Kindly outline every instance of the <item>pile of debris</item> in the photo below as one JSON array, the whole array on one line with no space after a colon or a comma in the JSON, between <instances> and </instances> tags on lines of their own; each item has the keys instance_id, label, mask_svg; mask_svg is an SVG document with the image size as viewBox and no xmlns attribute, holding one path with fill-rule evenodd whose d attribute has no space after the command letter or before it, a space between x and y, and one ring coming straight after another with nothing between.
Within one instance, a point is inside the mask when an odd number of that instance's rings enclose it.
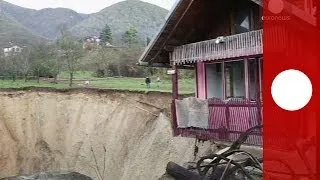
<instances>
[{"instance_id":1,"label":"pile of debris","mask_svg":"<svg viewBox=\"0 0 320 180\"><path fill-rule=\"evenodd\" d=\"M188 163L188 165L181 166L173 162L168 162L166 170L166 174L161 177L160 180L242 180L249 179L251 180L262 179L262 162L262 154L257 156L247 150L240 149L241 145L246 141L249 135L256 131L262 131L262 125L258 125L249 129L244 133L240 135L238 139L229 147L222 149L215 153L202 157L196 162L192 163Z\"/></svg>"}]
</instances>

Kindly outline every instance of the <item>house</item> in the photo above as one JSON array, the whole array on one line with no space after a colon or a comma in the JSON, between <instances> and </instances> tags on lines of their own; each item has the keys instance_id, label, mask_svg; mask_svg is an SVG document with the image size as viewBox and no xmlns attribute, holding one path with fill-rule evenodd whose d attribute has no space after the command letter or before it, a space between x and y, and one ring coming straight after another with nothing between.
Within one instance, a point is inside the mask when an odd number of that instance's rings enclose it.
<instances>
[{"instance_id":1,"label":"house","mask_svg":"<svg viewBox=\"0 0 320 180\"><path fill-rule=\"evenodd\" d=\"M23 49L23 48L20 47L16 45L15 46L9 47L3 49L4 55L6 57L12 54L14 54L21 53Z\"/></svg>"},{"instance_id":2,"label":"house","mask_svg":"<svg viewBox=\"0 0 320 180\"><path fill-rule=\"evenodd\" d=\"M85 37L83 44L83 48L85 49L89 49L95 46L98 46L100 44L101 40L96 36L91 36L93 37L87 36L89 37Z\"/></svg>"},{"instance_id":3,"label":"house","mask_svg":"<svg viewBox=\"0 0 320 180\"><path fill-rule=\"evenodd\" d=\"M137 64L144 66L148 66L172 68L171 72L173 79L173 90L172 113L174 136L196 137L203 139L212 139L226 141L234 141L240 133L253 126L262 124L263 120L262 115L263 102L262 95L263 73L263 22L267 17L263 17L263 5L262 0L180 0L175 5L159 33L148 46ZM196 73L196 98L181 99L178 91L179 87L178 76L179 69L194 69ZM294 12L296 17L308 22L314 24L312 0L305 0L305 4L284 3L284 11L290 13ZM245 143L257 145L262 145L262 132L258 132ZM274 32L279 34L278 29Z\"/></svg>"},{"instance_id":4,"label":"house","mask_svg":"<svg viewBox=\"0 0 320 180\"><path fill-rule=\"evenodd\" d=\"M89 37L84 38L83 47L85 49L90 49L94 47L95 46L103 45L109 47L113 47L113 45L112 44L108 42L102 43L101 39L100 38L96 36L91 36L93 37L87 36Z\"/></svg>"}]
</instances>

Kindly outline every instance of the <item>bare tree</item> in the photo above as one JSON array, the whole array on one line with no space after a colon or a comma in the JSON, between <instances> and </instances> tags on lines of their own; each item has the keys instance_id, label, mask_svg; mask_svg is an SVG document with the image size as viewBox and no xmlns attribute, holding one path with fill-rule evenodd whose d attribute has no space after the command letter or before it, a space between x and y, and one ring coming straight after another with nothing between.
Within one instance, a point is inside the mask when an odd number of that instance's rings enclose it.
<instances>
[{"instance_id":1,"label":"bare tree","mask_svg":"<svg viewBox=\"0 0 320 180\"><path fill-rule=\"evenodd\" d=\"M29 48L24 48L21 54L21 61L20 63L21 67L21 71L23 75L24 78L24 82L27 82L29 73L30 73L31 68L31 64L30 60L31 56L30 57L31 49Z\"/></svg>"},{"instance_id":2,"label":"bare tree","mask_svg":"<svg viewBox=\"0 0 320 180\"><path fill-rule=\"evenodd\" d=\"M20 54L17 54L13 52L11 52L6 58L5 56L6 65L8 73L12 79L12 81L15 81L16 80L18 75L19 75L19 70L20 70L19 66L21 65L20 62L21 58Z\"/></svg>"},{"instance_id":3,"label":"bare tree","mask_svg":"<svg viewBox=\"0 0 320 180\"><path fill-rule=\"evenodd\" d=\"M73 38L72 36L66 33L64 33L60 39L57 42L61 56L60 57L65 60L66 65L69 72L70 77L69 78L69 86L71 87L73 84L73 78L76 67L79 63L80 58L83 56L83 49L81 43Z\"/></svg>"}]
</instances>

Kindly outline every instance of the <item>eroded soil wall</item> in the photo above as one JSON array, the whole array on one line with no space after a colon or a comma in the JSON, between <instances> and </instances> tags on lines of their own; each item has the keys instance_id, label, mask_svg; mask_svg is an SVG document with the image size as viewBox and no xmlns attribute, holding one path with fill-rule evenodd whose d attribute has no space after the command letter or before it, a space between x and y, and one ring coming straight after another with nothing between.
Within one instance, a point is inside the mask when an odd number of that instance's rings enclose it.
<instances>
[{"instance_id":1,"label":"eroded soil wall","mask_svg":"<svg viewBox=\"0 0 320 180\"><path fill-rule=\"evenodd\" d=\"M181 163L193 160L194 146L194 139L189 138L173 137L169 115L171 98L171 94L154 93L144 94L146 93L120 92L115 91L65 92L35 91L0 91L0 178L22 174L44 171L77 171L98 180L100 175L103 179L125 180L129 179L142 180L158 179L165 172L165 168L168 161L173 161ZM204 144L199 148L203 151L208 151L209 144Z\"/></svg>"}]
</instances>

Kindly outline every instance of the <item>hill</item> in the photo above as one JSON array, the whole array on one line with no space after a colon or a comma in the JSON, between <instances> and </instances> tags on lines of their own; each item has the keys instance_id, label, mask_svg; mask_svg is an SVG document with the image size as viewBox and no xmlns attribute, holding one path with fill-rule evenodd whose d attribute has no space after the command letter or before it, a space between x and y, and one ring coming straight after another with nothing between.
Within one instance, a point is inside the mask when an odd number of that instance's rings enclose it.
<instances>
[{"instance_id":1,"label":"hill","mask_svg":"<svg viewBox=\"0 0 320 180\"><path fill-rule=\"evenodd\" d=\"M99 35L103 27L107 24L109 25L115 38L119 39L123 33L131 27L134 27L138 31L141 38L145 39L148 37L153 37L163 23L168 12L167 10L157 6L151 4L136 0L130 0L115 4L102 10L98 13L92 14L86 19L72 28L71 27L71 32L76 35L82 37L89 35Z\"/></svg>"},{"instance_id":2,"label":"hill","mask_svg":"<svg viewBox=\"0 0 320 180\"><path fill-rule=\"evenodd\" d=\"M16 17L23 25L44 36L50 39L54 39L58 37L60 35L60 31L64 28L68 29L80 22L87 17L87 15L79 14L76 12L72 10L63 8L47 8L31 13L29 17L24 17L20 18Z\"/></svg>"},{"instance_id":3,"label":"hill","mask_svg":"<svg viewBox=\"0 0 320 180\"><path fill-rule=\"evenodd\" d=\"M33 32L26 28L25 27L14 20L10 18L4 13L0 11L0 48L7 47L5 46L9 46L12 44L24 46L22 45L29 45L42 39L44 38L34 34Z\"/></svg>"},{"instance_id":4,"label":"hill","mask_svg":"<svg viewBox=\"0 0 320 180\"><path fill-rule=\"evenodd\" d=\"M17 21L34 32L49 39L55 39L59 35L61 28L70 28L78 23L88 17L88 15L80 14L72 10L63 8L48 8L40 10L35 10L21 7L8 3L4 1L0 0L0 9L9 16Z\"/></svg>"},{"instance_id":5,"label":"hill","mask_svg":"<svg viewBox=\"0 0 320 180\"><path fill-rule=\"evenodd\" d=\"M61 8L48 8L40 10L29 9L17 6L4 1L0 0L0 10L6 17L8 19L15 22L15 26L19 26L18 31L24 31L25 36L29 36L27 32L39 35L49 39L56 39L60 34L61 29L69 29L75 36L82 37L97 35L98 37L103 27L107 24L109 25L112 31L115 41L119 41L123 33L131 27L134 27L139 33L140 38L145 41L147 37L151 38L156 34L159 28L164 21L168 11L158 6L137 0L129 0L117 3L104 9L97 13L89 14L81 14L69 9ZM11 24L9 28L1 29L1 33L11 33L8 29L13 29ZM6 27L6 23L1 26ZM22 33L16 33L20 36Z\"/></svg>"}]
</instances>

